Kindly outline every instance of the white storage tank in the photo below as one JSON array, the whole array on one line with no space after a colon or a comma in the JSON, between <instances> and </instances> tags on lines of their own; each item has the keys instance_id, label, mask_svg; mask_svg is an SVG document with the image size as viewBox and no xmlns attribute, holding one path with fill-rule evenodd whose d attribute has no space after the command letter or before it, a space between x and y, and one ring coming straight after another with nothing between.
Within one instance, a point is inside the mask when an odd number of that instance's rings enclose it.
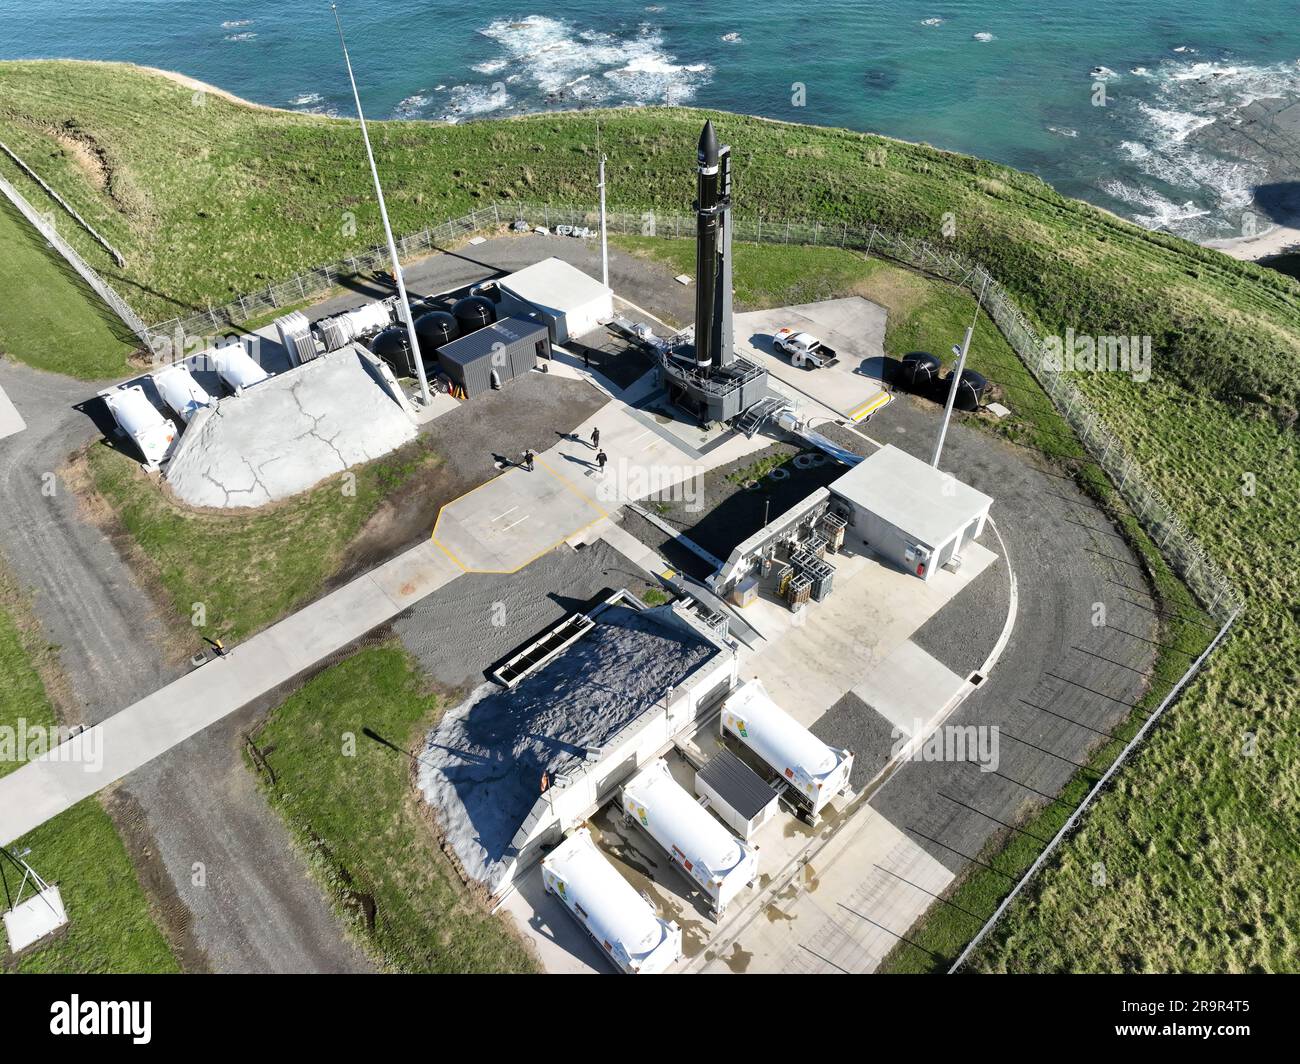
<instances>
[{"instance_id":1,"label":"white storage tank","mask_svg":"<svg viewBox=\"0 0 1300 1064\"><path fill-rule=\"evenodd\" d=\"M237 392L269 378L269 374L250 357L241 343L235 342L226 346L217 348L212 355L212 365L225 383Z\"/></svg>"},{"instance_id":2,"label":"white storage tank","mask_svg":"<svg viewBox=\"0 0 1300 1064\"><path fill-rule=\"evenodd\" d=\"M786 713L772 701L760 683L756 680L746 683L723 700L720 716L722 731L733 735L782 776L809 809L814 823L821 810L837 795L848 788L853 759L851 752L829 747Z\"/></svg>"},{"instance_id":3,"label":"white storage tank","mask_svg":"<svg viewBox=\"0 0 1300 1064\"><path fill-rule=\"evenodd\" d=\"M174 422L164 417L149 400L140 385L129 385L111 389L101 393L109 410L122 431L133 440L148 465L154 468L170 455L179 432Z\"/></svg>"},{"instance_id":4,"label":"white storage tank","mask_svg":"<svg viewBox=\"0 0 1300 1064\"><path fill-rule=\"evenodd\" d=\"M187 367L181 364L176 364L163 369L154 375L154 383L161 397L167 405L179 415L184 422L188 423L196 411L213 404L213 398L197 381Z\"/></svg>"},{"instance_id":5,"label":"white storage tank","mask_svg":"<svg viewBox=\"0 0 1300 1064\"><path fill-rule=\"evenodd\" d=\"M728 903L758 877L757 851L739 840L697 802L672 776L665 760L660 758L649 765L623 786L622 799L624 813L643 828L684 872L705 891L716 914L721 915Z\"/></svg>"},{"instance_id":6,"label":"white storage tank","mask_svg":"<svg viewBox=\"0 0 1300 1064\"><path fill-rule=\"evenodd\" d=\"M579 828L542 860L542 872L545 889L558 897L619 969L625 974L652 974L664 972L681 957L681 930L676 924L659 918L651 906L598 850L586 828Z\"/></svg>"}]
</instances>

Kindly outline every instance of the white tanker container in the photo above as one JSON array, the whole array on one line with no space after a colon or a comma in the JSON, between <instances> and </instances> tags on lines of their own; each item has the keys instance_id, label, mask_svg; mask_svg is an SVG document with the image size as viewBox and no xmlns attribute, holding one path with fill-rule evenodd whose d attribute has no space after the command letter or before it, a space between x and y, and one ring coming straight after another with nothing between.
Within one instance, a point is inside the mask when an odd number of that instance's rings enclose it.
<instances>
[{"instance_id":1,"label":"white tanker container","mask_svg":"<svg viewBox=\"0 0 1300 1064\"><path fill-rule=\"evenodd\" d=\"M545 889L558 897L619 969L626 974L652 974L664 972L681 957L681 930L676 924L659 918L650 905L597 849L587 829L581 828L573 833L542 860L542 872Z\"/></svg>"},{"instance_id":2,"label":"white tanker container","mask_svg":"<svg viewBox=\"0 0 1300 1064\"><path fill-rule=\"evenodd\" d=\"M622 799L624 812L644 829L691 879L700 885L711 900L714 913L720 916L731 899L752 883L758 875L757 852L734 836L673 778L666 762L658 758L623 786Z\"/></svg>"},{"instance_id":3,"label":"white tanker container","mask_svg":"<svg viewBox=\"0 0 1300 1064\"><path fill-rule=\"evenodd\" d=\"M217 348L212 355L212 365L224 382L237 392L269 378L269 374L250 357L241 343L235 342L226 346Z\"/></svg>"},{"instance_id":4,"label":"white tanker container","mask_svg":"<svg viewBox=\"0 0 1300 1064\"><path fill-rule=\"evenodd\" d=\"M370 303L317 321L314 327L327 351L337 350L360 337L379 331L394 323L393 306L385 300Z\"/></svg>"},{"instance_id":5,"label":"white tanker container","mask_svg":"<svg viewBox=\"0 0 1300 1064\"><path fill-rule=\"evenodd\" d=\"M187 367L177 363L160 371L154 375L154 382L161 397L187 424L196 411L213 404L213 397L199 384Z\"/></svg>"},{"instance_id":6,"label":"white tanker container","mask_svg":"<svg viewBox=\"0 0 1300 1064\"><path fill-rule=\"evenodd\" d=\"M785 779L794 791L809 808L814 822L821 810L837 795L848 788L853 759L851 752L829 747L775 704L758 681L750 681L725 698L722 704L720 716L722 731L731 733Z\"/></svg>"},{"instance_id":7,"label":"white tanker container","mask_svg":"<svg viewBox=\"0 0 1300 1064\"><path fill-rule=\"evenodd\" d=\"M129 385L100 392L120 429L132 439L150 467L155 467L170 455L179 432L174 422L164 417L149 400L140 385Z\"/></svg>"}]
</instances>

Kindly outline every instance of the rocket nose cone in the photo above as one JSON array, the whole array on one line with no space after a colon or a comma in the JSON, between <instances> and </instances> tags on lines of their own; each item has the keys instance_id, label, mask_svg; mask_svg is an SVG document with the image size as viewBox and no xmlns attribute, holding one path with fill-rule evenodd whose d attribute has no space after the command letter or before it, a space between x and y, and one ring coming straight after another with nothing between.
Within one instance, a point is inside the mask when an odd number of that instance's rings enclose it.
<instances>
[{"instance_id":1,"label":"rocket nose cone","mask_svg":"<svg viewBox=\"0 0 1300 1064\"><path fill-rule=\"evenodd\" d=\"M698 159L701 166L712 166L717 164L719 153L718 141L711 120L707 120L699 138L697 153Z\"/></svg>"}]
</instances>

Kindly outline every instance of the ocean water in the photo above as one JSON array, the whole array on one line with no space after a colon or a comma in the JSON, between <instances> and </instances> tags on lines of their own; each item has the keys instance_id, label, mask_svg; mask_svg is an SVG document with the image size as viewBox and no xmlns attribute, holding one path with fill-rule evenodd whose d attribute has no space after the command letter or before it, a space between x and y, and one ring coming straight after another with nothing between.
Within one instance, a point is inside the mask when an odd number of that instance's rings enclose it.
<instances>
[{"instance_id":1,"label":"ocean water","mask_svg":"<svg viewBox=\"0 0 1300 1064\"><path fill-rule=\"evenodd\" d=\"M515 6L424 0L346 0L341 7L367 116L459 122L552 108L685 103L881 133L986 157L1038 174L1066 194L1084 198L1147 225L1200 241L1268 228L1270 219L1255 191L1295 175L1300 161L1285 155L1286 136L1272 128L1273 116L1300 95L1300 4L1293 0L1190 0L1179 5L1112 0L884 2L829 0L802 4L757 0L741 5L682 0L648 4L616 0L570 0L562 5L515 0ZM263 104L350 116L352 106L329 6L268 0L0 0L6 30L0 37L0 58L49 57L120 59L181 71Z\"/></svg>"}]
</instances>

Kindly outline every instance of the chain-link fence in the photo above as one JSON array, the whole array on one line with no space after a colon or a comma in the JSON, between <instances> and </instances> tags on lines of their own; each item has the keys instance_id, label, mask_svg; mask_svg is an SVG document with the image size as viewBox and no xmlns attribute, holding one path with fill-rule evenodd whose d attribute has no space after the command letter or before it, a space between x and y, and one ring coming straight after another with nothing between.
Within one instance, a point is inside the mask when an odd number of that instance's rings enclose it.
<instances>
[{"instance_id":1,"label":"chain-link fence","mask_svg":"<svg viewBox=\"0 0 1300 1064\"><path fill-rule=\"evenodd\" d=\"M59 235L50 221L36 210L8 180L0 175L0 191L12 202L28 221L75 270L106 304L142 342L148 345L150 341L150 330L126 302L81 256L78 252Z\"/></svg>"},{"instance_id":2,"label":"chain-link fence","mask_svg":"<svg viewBox=\"0 0 1300 1064\"><path fill-rule=\"evenodd\" d=\"M880 228L734 216L733 238L743 242L842 247L883 257L966 288L975 296L1132 510L1166 558L1211 615L1222 624L1242 603L1221 569L1209 558L1080 390L1065 374L1050 367L1042 341L1014 301L985 269L942 248ZM204 336L326 292L351 276L389 267L386 247L380 246L199 314L152 326L154 334ZM598 209L513 202L486 207L397 240L402 258L428 253L459 239L519 220L534 226L598 229ZM695 234L695 215L649 211L607 212L607 223L610 234L685 239Z\"/></svg>"}]
</instances>

